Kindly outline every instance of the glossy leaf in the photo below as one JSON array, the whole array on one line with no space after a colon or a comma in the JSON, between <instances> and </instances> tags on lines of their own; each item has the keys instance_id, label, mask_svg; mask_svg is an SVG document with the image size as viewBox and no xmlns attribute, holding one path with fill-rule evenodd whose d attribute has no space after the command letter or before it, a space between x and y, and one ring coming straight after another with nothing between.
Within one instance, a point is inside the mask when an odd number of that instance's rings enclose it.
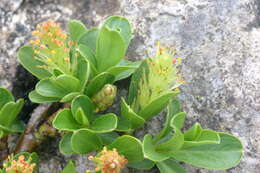
<instances>
[{"instance_id":1,"label":"glossy leaf","mask_svg":"<svg viewBox=\"0 0 260 173\"><path fill-rule=\"evenodd\" d=\"M186 114L185 112L181 112L177 114L171 119L170 124L172 128L177 127L175 128L181 129L183 128L186 115Z\"/></svg>"},{"instance_id":2,"label":"glossy leaf","mask_svg":"<svg viewBox=\"0 0 260 173\"><path fill-rule=\"evenodd\" d=\"M70 133L66 133L63 137L62 135L62 139L60 140L59 147L59 151L64 154L72 154L73 152L71 145L71 138L73 133L71 131Z\"/></svg>"},{"instance_id":3,"label":"glossy leaf","mask_svg":"<svg viewBox=\"0 0 260 173\"><path fill-rule=\"evenodd\" d=\"M197 136L195 140L191 141L185 141L184 144L183 148L185 148L193 146L198 146L208 144L219 144L220 142L220 138L218 133L212 130L203 129L200 134L201 135Z\"/></svg>"},{"instance_id":4,"label":"glossy leaf","mask_svg":"<svg viewBox=\"0 0 260 173\"><path fill-rule=\"evenodd\" d=\"M142 161L144 159L143 157L142 144L138 139L131 136L125 135L117 138L114 142L109 145L108 146L109 150L110 149L116 148L118 152L122 155L126 157L129 163L132 162Z\"/></svg>"},{"instance_id":5,"label":"glossy leaf","mask_svg":"<svg viewBox=\"0 0 260 173\"><path fill-rule=\"evenodd\" d=\"M96 51L96 46L97 38L99 30L97 28L93 28L91 29L87 31L89 32L84 33L80 38L78 42L78 44L82 44L86 46L91 49L91 50L94 54Z\"/></svg>"},{"instance_id":6,"label":"glossy leaf","mask_svg":"<svg viewBox=\"0 0 260 173\"><path fill-rule=\"evenodd\" d=\"M58 112L55 118L52 123L55 128L59 130L72 131L76 130L81 128L81 126L74 118L70 109L65 108L65 109L62 110Z\"/></svg>"},{"instance_id":7,"label":"glossy leaf","mask_svg":"<svg viewBox=\"0 0 260 173\"><path fill-rule=\"evenodd\" d=\"M137 114L143 117L143 118L147 120L152 118L155 115L161 112L167 105L170 99L177 95L180 92L172 92L165 94L159 97L146 106Z\"/></svg>"},{"instance_id":8,"label":"glossy leaf","mask_svg":"<svg viewBox=\"0 0 260 173\"><path fill-rule=\"evenodd\" d=\"M108 113L108 114L103 115L94 120L92 124L91 125L90 130L96 133L103 133L110 132L116 129L117 125L117 117L116 115L112 113Z\"/></svg>"},{"instance_id":9,"label":"glossy leaf","mask_svg":"<svg viewBox=\"0 0 260 173\"><path fill-rule=\"evenodd\" d=\"M96 52L97 66L98 72L100 73L106 70L111 67L116 65L124 58L126 50L126 47L123 39L120 35L118 31L116 31L112 30L107 27L103 27L100 31L97 42L97 48Z\"/></svg>"},{"instance_id":10,"label":"glossy leaf","mask_svg":"<svg viewBox=\"0 0 260 173\"><path fill-rule=\"evenodd\" d=\"M76 77L78 78L80 82L80 87L82 91L83 89L83 92L88 81L90 74L90 69L91 71L89 63L86 59L82 59L80 60L79 60L78 64Z\"/></svg>"},{"instance_id":11,"label":"glossy leaf","mask_svg":"<svg viewBox=\"0 0 260 173\"><path fill-rule=\"evenodd\" d=\"M172 133L172 127L170 125L172 118L181 111L180 105L180 101L176 98L175 99L171 99L169 102L168 107L167 105L167 110L166 121L165 121L163 129L162 129L158 135L156 135L154 140L157 141L169 134L171 131Z\"/></svg>"},{"instance_id":12,"label":"glossy leaf","mask_svg":"<svg viewBox=\"0 0 260 173\"><path fill-rule=\"evenodd\" d=\"M131 25L127 19L123 17L119 16L112 16L105 20L103 26L107 26L111 29L118 31L124 40L126 45L127 46L128 46L133 36L132 37L132 32Z\"/></svg>"},{"instance_id":13,"label":"glossy leaf","mask_svg":"<svg viewBox=\"0 0 260 173\"><path fill-rule=\"evenodd\" d=\"M110 132L108 133L101 133L97 134L101 140L103 145L107 145L111 144L114 140L117 140L115 139L119 137L119 135L115 132Z\"/></svg>"},{"instance_id":14,"label":"glossy leaf","mask_svg":"<svg viewBox=\"0 0 260 173\"><path fill-rule=\"evenodd\" d=\"M195 123L188 131L184 133L185 141L192 141L196 139L201 133L202 129L201 125L199 123Z\"/></svg>"},{"instance_id":15,"label":"glossy leaf","mask_svg":"<svg viewBox=\"0 0 260 173\"><path fill-rule=\"evenodd\" d=\"M0 88L0 111L2 107L7 103L11 101L14 101L14 97L13 96L10 92L10 91L4 88Z\"/></svg>"},{"instance_id":16,"label":"glossy leaf","mask_svg":"<svg viewBox=\"0 0 260 173\"><path fill-rule=\"evenodd\" d=\"M78 50L80 54L90 62L90 66L92 70L92 73L96 74L97 72L97 64L94 52L88 47L86 45L82 44L81 43L78 47Z\"/></svg>"},{"instance_id":17,"label":"glossy leaf","mask_svg":"<svg viewBox=\"0 0 260 173\"><path fill-rule=\"evenodd\" d=\"M72 76L63 74L63 75L58 76L55 81L59 86L63 86L63 88L67 90L69 92L79 92L80 90L80 81L76 78Z\"/></svg>"},{"instance_id":18,"label":"glossy leaf","mask_svg":"<svg viewBox=\"0 0 260 173\"><path fill-rule=\"evenodd\" d=\"M72 41L74 41L76 43L78 41L82 34L83 35L86 31L87 33L87 29L84 24L79 21L75 20L70 20L68 25L70 37Z\"/></svg>"},{"instance_id":19,"label":"glossy leaf","mask_svg":"<svg viewBox=\"0 0 260 173\"><path fill-rule=\"evenodd\" d=\"M63 103L70 102L76 97L82 94L79 92L72 92L68 94L63 97L60 101L61 102L65 102Z\"/></svg>"},{"instance_id":20,"label":"glossy leaf","mask_svg":"<svg viewBox=\"0 0 260 173\"><path fill-rule=\"evenodd\" d=\"M177 162L173 159L168 159L166 160L165 160L161 162L157 162L156 165L160 171L160 173L186 173L185 169Z\"/></svg>"},{"instance_id":21,"label":"glossy leaf","mask_svg":"<svg viewBox=\"0 0 260 173\"><path fill-rule=\"evenodd\" d=\"M29 98L32 102L37 103L49 103L56 102L60 100L60 98L54 97L46 97L39 94L34 90L29 93Z\"/></svg>"},{"instance_id":22,"label":"glossy leaf","mask_svg":"<svg viewBox=\"0 0 260 173\"><path fill-rule=\"evenodd\" d=\"M146 159L142 160L144 161L136 162L132 162L128 164L127 163L127 167L133 168L141 170L149 170L153 168L155 164L153 161Z\"/></svg>"},{"instance_id":23,"label":"glossy leaf","mask_svg":"<svg viewBox=\"0 0 260 173\"><path fill-rule=\"evenodd\" d=\"M78 123L83 125L87 127L89 126L89 121L82 108L80 108L82 107L78 108L78 110L77 110L75 115L74 116L75 119Z\"/></svg>"},{"instance_id":24,"label":"glossy leaf","mask_svg":"<svg viewBox=\"0 0 260 173\"><path fill-rule=\"evenodd\" d=\"M213 144L197 146L185 148L178 151L173 152L171 155L173 157L177 160L185 162L195 166L210 169L214 169L218 170L227 169L234 167L238 164L243 154L242 150L243 148L241 142L235 137L228 134L223 133L219 133L221 140L220 144Z\"/></svg>"},{"instance_id":25,"label":"glossy leaf","mask_svg":"<svg viewBox=\"0 0 260 173\"><path fill-rule=\"evenodd\" d=\"M49 79L44 79L38 82L35 89L38 94L46 97L50 97L61 98L68 94L69 93L68 90L67 90L59 85L53 79L47 78Z\"/></svg>"},{"instance_id":26,"label":"glossy leaf","mask_svg":"<svg viewBox=\"0 0 260 173\"><path fill-rule=\"evenodd\" d=\"M151 160L156 162L160 162L165 160L169 158L170 157L166 154L157 152L156 150L156 146L153 141L152 136L153 135L148 134L146 135L145 136L143 142L143 147L144 157Z\"/></svg>"},{"instance_id":27,"label":"glossy leaf","mask_svg":"<svg viewBox=\"0 0 260 173\"><path fill-rule=\"evenodd\" d=\"M103 73L102 73L98 75L90 81L90 82L87 86L85 90L85 94L89 96L90 97L91 97L101 90L105 84L111 84L113 83L115 78L112 74L105 72Z\"/></svg>"},{"instance_id":28,"label":"glossy leaf","mask_svg":"<svg viewBox=\"0 0 260 173\"><path fill-rule=\"evenodd\" d=\"M69 162L66 166L62 171L61 173L77 173L76 168L73 162L71 161L69 161Z\"/></svg>"},{"instance_id":29,"label":"glossy leaf","mask_svg":"<svg viewBox=\"0 0 260 173\"><path fill-rule=\"evenodd\" d=\"M52 74L45 69L43 68L38 67L44 65L46 65L45 64L38 60L33 57L35 56L34 53L33 48L30 46L25 46L21 48L20 48L18 52L18 56L20 64L31 73L39 79L48 78L46 77L51 77Z\"/></svg>"},{"instance_id":30,"label":"glossy leaf","mask_svg":"<svg viewBox=\"0 0 260 173\"><path fill-rule=\"evenodd\" d=\"M175 132L170 139L156 146L155 149L156 151L161 153L168 154L172 152L173 151L179 150L183 145L184 143L184 136L180 130L176 127L174 127L174 130Z\"/></svg>"},{"instance_id":31,"label":"glossy leaf","mask_svg":"<svg viewBox=\"0 0 260 173\"><path fill-rule=\"evenodd\" d=\"M102 143L98 136L94 133L87 129L81 129L79 130L74 132L71 142L73 151L80 154L85 154L92 151L96 151L102 148Z\"/></svg>"},{"instance_id":32,"label":"glossy leaf","mask_svg":"<svg viewBox=\"0 0 260 173\"><path fill-rule=\"evenodd\" d=\"M130 107L125 101L123 97L121 100L121 115L125 117L131 124L131 128L134 129L141 127L145 122L145 120L134 112Z\"/></svg>"},{"instance_id":33,"label":"glossy leaf","mask_svg":"<svg viewBox=\"0 0 260 173\"><path fill-rule=\"evenodd\" d=\"M118 125L116 130L120 132L128 132L132 131L131 126L131 124L125 117L121 116L119 117L118 118Z\"/></svg>"},{"instance_id":34,"label":"glossy leaf","mask_svg":"<svg viewBox=\"0 0 260 173\"><path fill-rule=\"evenodd\" d=\"M0 111L0 124L6 127L10 127L16 118L18 114L21 110L23 106L24 102L24 100L23 99L19 99L16 103L11 101L4 105Z\"/></svg>"},{"instance_id":35,"label":"glossy leaf","mask_svg":"<svg viewBox=\"0 0 260 173\"><path fill-rule=\"evenodd\" d=\"M71 106L71 110L74 118L77 119L76 116L76 114L79 108L81 108L83 110L84 114L89 121L92 121L93 117L93 113L95 109L95 107L93 103L89 97L84 95L83 95L76 97L72 102Z\"/></svg>"}]
</instances>

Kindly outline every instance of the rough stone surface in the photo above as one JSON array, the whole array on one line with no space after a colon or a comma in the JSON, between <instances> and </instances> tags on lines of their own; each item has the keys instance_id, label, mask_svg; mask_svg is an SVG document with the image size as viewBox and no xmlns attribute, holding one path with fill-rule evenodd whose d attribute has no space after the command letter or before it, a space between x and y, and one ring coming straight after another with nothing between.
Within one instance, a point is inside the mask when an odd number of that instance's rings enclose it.
<instances>
[{"instance_id":1,"label":"rough stone surface","mask_svg":"<svg viewBox=\"0 0 260 173\"><path fill-rule=\"evenodd\" d=\"M254 0L122 0L1 0L0 5L0 86L15 90L16 96L22 96L34 87L35 79L23 70L16 69L18 64L16 54L17 49L31 39L30 33L37 24L47 19L53 19L59 22L64 26L69 19L79 19L88 26L98 25L101 20L110 15L116 14L126 16L133 24L135 31L135 36L129 49L128 56L132 60L145 58L147 50L152 53L156 41L169 46L175 46L179 55L183 58L182 74L187 84L181 88L183 92L180 97L183 103L183 107L188 115L187 127L197 121L201 123L203 127L225 132L229 132L240 138L244 145L245 153L243 159L238 167L225 171L210 171L186 165L188 173L207 173L212 172L225 173L259 173L260 169L260 68L260 0ZM57 141L50 140L48 144L44 144L39 150L42 160L40 166L40 172L49 173L58 173L69 159L74 159L77 164L79 173L83 173L90 163L86 162L86 156L62 156L57 150ZM145 131L156 132L161 126L163 117L159 116L143 128L137 135L142 135ZM28 102L27 109L35 107ZM123 90L121 94L125 95L127 91ZM20 73L24 74L17 79ZM159 172L157 170L147 172ZM30 111L26 110L27 115Z\"/></svg>"}]
</instances>

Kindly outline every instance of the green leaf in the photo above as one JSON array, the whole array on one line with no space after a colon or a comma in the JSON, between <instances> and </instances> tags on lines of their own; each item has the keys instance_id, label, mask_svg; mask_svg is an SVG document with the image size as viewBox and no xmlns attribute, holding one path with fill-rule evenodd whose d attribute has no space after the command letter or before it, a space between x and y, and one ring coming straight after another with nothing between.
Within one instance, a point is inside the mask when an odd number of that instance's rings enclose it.
<instances>
[{"instance_id":1,"label":"green leaf","mask_svg":"<svg viewBox=\"0 0 260 173\"><path fill-rule=\"evenodd\" d=\"M70 109L65 108L65 109L62 110L58 112L55 118L52 123L55 128L59 130L72 131L76 130L81 128L81 125L74 119Z\"/></svg>"},{"instance_id":2,"label":"green leaf","mask_svg":"<svg viewBox=\"0 0 260 173\"><path fill-rule=\"evenodd\" d=\"M10 127L9 128L10 133L11 132L18 133L23 133L25 128L25 125L21 120L15 119L12 123Z\"/></svg>"},{"instance_id":3,"label":"green leaf","mask_svg":"<svg viewBox=\"0 0 260 173\"><path fill-rule=\"evenodd\" d=\"M130 76L136 69L136 67L134 66L115 66L110 68L106 71L114 75L115 77L115 81L121 80Z\"/></svg>"},{"instance_id":4,"label":"green leaf","mask_svg":"<svg viewBox=\"0 0 260 173\"><path fill-rule=\"evenodd\" d=\"M125 117L131 124L131 129L135 129L141 127L143 124L144 126L145 121L144 119L135 113L125 101L124 98L121 98L121 115Z\"/></svg>"},{"instance_id":5,"label":"green leaf","mask_svg":"<svg viewBox=\"0 0 260 173\"><path fill-rule=\"evenodd\" d=\"M94 120L90 127L90 130L96 133L103 133L110 132L116 129L117 125L117 117L116 115L112 113L108 113L108 114L103 115Z\"/></svg>"},{"instance_id":6,"label":"green leaf","mask_svg":"<svg viewBox=\"0 0 260 173\"><path fill-rule=\"evenodd\" d=\"M128 46L133 36L132 37L132 32L131 25L127 19L123 17L119 16L112 16L105 20L103 26L107 26L111 29L118 31L124 40L127 48L127 46Z\"/></svg>"},{"instance_id":7,"label":"green leaf","mask_svg":"<svg viewBox=\"0 0 260 173\"><path fill-rule=\"evenodd\" d=\"M197 146L185 148L174 152L170 155L177 160L185 162L195 166L210 169L220 170L227 169L234 167L239 163L243 154L242 149L243 151L243 148L241 142L235 137L231 135L223 133L219 133L221 140L220 144L213 144Z\"/></svg>"},{"instance_id":8,"label":"green leaf","mask_svg":"<svg viewBox=\"0 0 260 173\"><path fill-rule=\"evenodd\" d=\"M89 97L85 95L81 95L77 97L72 101L71 106L71 110L74 118L77 119L76 116L76 114L79 108L81 108L84 114L85 117L86 115L86 119L89 119L87 120L92 121L94 117L93 115L95 108L95 106Z\"/></svg>"},{"instance_id":9,"label":"green leaf","mask_svg":"<svg viewBox=\"0 0 260 173\"><path fill-rule=\"evenodd\" d=\"M44 65L46 65L45 64L35 58L34 59L34 54L33 47L29 46L25 46L21 48L20 48L18 52L18 56L20 64L31 73L39 79L48 78L46 77L51 77L52 74L45 69L43 68L38 67Z\"/></svg>"},{"instance_id":10,"label":"green leaf","mask_svg":"<svg viewBox=\"0 0 260 173\"><path fill-rule=\"evenodd\" d=\"M56 78L57 77L61 75L64 74L61 70L57 69L53 69L53 74Z\"/></svg>"},{"instance_id":11,"label":"green leaf","mask_svg":"<svg viewBox=\"0 0 260 173\"><path fill-rule=\"evenodd\" d=\"M7 103L11 101L14 101L14 98L10 91L4 88L0 88L0 111L2 107Z\"/></svg>"},{"instance_id":12,"label":"green leaf","mask_svg":"<svg viewBox=\"0 0 260 173\"><path fill-rule=\"evenodd\" d=\"M139 86L140 80L141 80L144 73L147 73L148 69L149 70L148 66L147 61L142 61L141 65L136 69L131 78L131 81L129 91L128 100L128 104L132 106L132 105L134 102L137 96L140 85ZM136 108L132 108L137 112L138 110Z\"/></svg>"},{"instance_id":13,"label":"green leaf","mask_svg":"<svg viewBox=\"0 0 260 173\"><path fill-rule=\"evenodd\" d=\"M89 30L87 31L89 32L84 33L80 38L78 42L78 44L82 44L86 46L92 50L92 52L96 52L96 44L99 30L97 28L93 28Z\"/></svg>"},{"instance_id":14,"label":"green leaf","mask_svg":"<svg viewBox=\"0 0 260 173\"><path fill-rule=\"evenodd\" d=\"M70 20L68 25L70 37L73 42L74 40L75 44L79 39L81 36L82 35L87 32L87 29L84 24L79 21L75 20Z\"/></svg>"},{"instance_id":15,"label":"green leaf","mask_svg":"<svg viewBox=\"0 0 260 173\"><path fill-rule=\"evenodd\" d=\"M78 50L80 54L81 55L85 58L90 62L91 70L92 68L92 73L96 74L97 72L97 64L94 52L88 47L82 44L81 43L78 47Z\"/></svg>"},{"instance_id":16,"label":"green leaf","mask_svg":"<svg viewBox=\"0 0 260 173\"><path fill-rule=\"evenodd\" d=\"M149 170L153 168L155 164L153 161L146 159L142 160L144 161L136 162L132 162L127 164L127 167L133 168L141 170Z\"/></svg>"},{"instance_id":17,"label":"green leaf","mask_svg":"<svg viewBox=\"0 0 260 173\"><path fill-rule=\"evenodd\" d=\"M61 98L68 94L69 92L64 88L57 84L58 83L54 80L49 78L48 79L44 79L38 82L35 89L38 94L46 97L50 97Z\"/></svg>"},{"instance_id":18,"label":"green leaf","mask_svg":"<svg viewBox=\"0 0 260 173\"><path fill-rule=\"evenodd\" d=\"M121 116L119 116L118 119L118 125L116 130L120 132L129 132L133 129L131 129L131 124L125 117Z\"/></svg>"},{"instance_id":19,"label":"green leaf","mask_svg":"<svg viewBox=\"0 0 260 173\"><path fill-rule=\"evenodd\" d=\"M175 132L170 139L160 144L158 144L155 148L156 151L160 153L163 153L168 155L169 154L173 151L179 150L183 145L184 143L184 136L180 130L176 127L174 127L174 130Z\"/></svg>"},{"instance_id":20,"label":"green leaf","mask_svg":"<svg viewBox=\"0 0 260 173\"><path fill-rule=\"evenodd\" d=\"M114 142L109 145L108 146L109 150L110 149L116 148L118 152L122 155L126 157L129 163L131 162L135 162L142 161L144 158L143 159L142 143L137 139L131 136L125 135L117 138Z\"/></svg>"},{"instance_id":21,"label":"green leaf","mask_svg":"<svg viewBox=\"0 0 260 173\"><path fill-rule=\"evenodd\" d=\"M60 101L60 102L67 103L65 102L70 102L76 97L82 94L79 92L72 92L68 94L63 97Z\"/></svg>"},{"instance_id":22,"label":"green leaf","mask_svg":"<svg viewBox=\"0 0 260 173\"><path fill-rule=\"evenodd\" d=\"M148 134L144 136L143 145L143 147L144 157L151 160L156 162L160 162L165 160L169 158L170 157L166 154L157 152L156 150L156 146L153 142L152 135Z\"/></svg>"},{"instance_id":23,"label":"green leaf","mask_svg":"<svg viewBox=\"0 0 260 173\"><path fill-rule=\"evenodd\" d=\"M37 103L50 103L59 101L60 99L56 97L46 97L39 94L34 90L29 93L29 98L32 102Z\"/></svg>"},{"instance_id":24,"label":"green leaf","mask_svg":"<svg viewBox=\"0 0 260 173\"><path fill-rule=\"evenodd\" d=\"M82 107L78 108L78 110L77 110L75 115L74 116L74 117L78 123L83 125L87 127L89 126L89 121L82 108L80 108Z\"/></svg>"},{"instance_id":25,"label":"green leaf","mask_svg":"<svg viewBox=\"0 0 260 173\"><path fill-rule=\"evenodd\" d=\"M186 141L192 141L196 139L201 133L202 129L201 125L199 123L195 123L188 131L184 133L185 142Z\"/></svg>"},{"instance_id":26,"label":"green leaf","mask_svg":"<svg viewBox=\"0 0 260 173\"><path fill-rule=\"evenodd\" d=\"M77 73L76 76L79 80L80 82L80 87L82 91L83 89L83 92L88 81L90 74L90 66L89 62L85 59L81 59L78 63Z\"/></svg>"},{"instance_id":27,"label":"green leaf","mask_svg":"<svg viewBox=\"0 0 260 173\"><path fill-rule=\"evenodd\" d=\"M0 129L0 140L4 135L4 134L3 130Z\"/></svg>"},{"instance_id":28,"label":"green leaf","mask_svg":"<svg viewBox=\"0 0 260 173\"><path fill-rule=\"evenodd\" d=\"M120 35L118 31L110 30L109 28L105 27L103 27L100 31L97 42L97 46L96 55L98 71L100 73L106 70L111 67L116 65L124 58L126 50L126 47L123 39Z\"/></svg>"},{"instance_id":29,"label":"green leaf","mask_svg":"<svg viewBox=\"0 0 260 173\"><path fill-rule=\"evenodd\" d=\"M62 139L60 140L59 147L59 151L63 154L72 154L73 152L71 145L71 138L73 133L72 132L68 132L70 133L66 133L63 137L62 135Z\"/></svg>"},{"instance_id":30,"label":"green leaf","mask_svg":"<svg viewBox=\"0 0 260 173\"><path fill-rule=\"evenodd\" d=\"M183 148L187 148L189 147L202 145L209 144L219 144L220 142L220 138L218 133L212 130L203 129L200 134L201 135L197 136L195 140L191 141L185 141L183 147Z\"/></svg>"},{"instance_id":31,"label":"green leaf","mask_svg":"<svg viewBox=\"0 0 260 173\"><path fill-rule=\"evenodd\" d=\"M63 88L67 90L69 92L79 92L81 87L80 82L78 79L72 76L63 74L63 75L58 76L55 81L56 81L56 82L59 86L63 86Z\"/></svg>"},{"instance_id":32,"label":"green leaf","mask_svg":"<svg viewBox=\"0 0 260 173\"><path fill-rule=\"evenodd\" d=\"M177 91L174 92L170 92L159 97L143 108L138 114L139 115L143 117L143 118L147 120L152 118L155 115L161 112L167 105L170 99L180 93Z\"/></svg>"},{"instance_id":33,"label":"green leaf","mask_svg":"<svg viewBox=\"0 0 260 173\"><path fill-rule=\"evenodd\" d=\"M158 135L156 135L154 140L157 141L166 136L172 131L172 126L171 128L170 123L172 119L172 117L179 113L181 111L180 102L176 97L175 99L171 99L168 105L167 110L166 121L165 121L163 129L162 129Z\"/></svg>"},{"instance_id":34,"label":"green leaf","mask_svg":"<svg viewBox=\"0 0 260 173\"><path fill-rule=\"evenodd\" d=\"M107 133L101 133L97 134L100 138L102 142L102 145L107 145L111 144L114 140L117 140L115 139L119 137L119 135L115 132L111 132Z\"/></svg>"},{"instance_id":35,"label":"green leaf","mask_svg":"<svg viewBox=\"0 0 260 173\"><path fill-rule=\"evenodd\" d=\"M79 154L85 154L92 151L96 151L102 148L102 143L98 136L94 133L87 129L81 129L79 130L74 132L71 142L73 151Z\"/></svg>"},{"instance_id":36,"label":"green leaf","mask_svg":"<svg viewBox=\"0 0 260 173\"><path fill-rule=\"evenodd\" d=\"M69 162L66 166L62 171L61 173L77 173L76 168L73 162L74 161L69 161Z\"/></svg>"},{"instance_id":37,"label":"green leaf","mask_svg":"<svg viewBox=\"0 0 260 173\"><path fill-rule=\"evenodd\" d=\"M115 76L114 76L111 74L106 72L102 72L104 73L101 73L91 80L89 84L87 86L85 90L85 94L89 96L90 97L94 96L94 95L102 89L105 84L112 84L114 82Z\"/></svg>"},{"instance_id":38,"label":"green leaf","mask_svg":"<svg viewBox=\"0 0 260 173\"><path fill-rule=\"evenodd\" d=\"M24 102L24 100L23 99L19 99L16 103L11 101L4 105L0 111L0 124L4 126L9 128L10 126L11 128L12 123L13 123L17 116L20 112L23 106Z\"/></svg>"},{"instance_id":39,"label":"green leaf","mask_svg":"<svg viewBox=\"0 0 260 173\"><path fill-rule=\"evenodd\" d=\"M177 114L171 119L171 120L170 124L172 128L177 127L178 129L182 129L183 128L186 115L186 114L185 112L181 112Z\"/></svg>"},{"instance_id":40,"label":"green leaf","mask_svg":"<svg viewBox=\"0 0 260 173\"><path fill-rule=\"evenodd\" d=\"M160 173L186 173L185 169L177 162L176 161L172 159L167 159L169 160L165 160L161 162L157 162L156 165L160 171Z\"/></svg>"}]
</instances>

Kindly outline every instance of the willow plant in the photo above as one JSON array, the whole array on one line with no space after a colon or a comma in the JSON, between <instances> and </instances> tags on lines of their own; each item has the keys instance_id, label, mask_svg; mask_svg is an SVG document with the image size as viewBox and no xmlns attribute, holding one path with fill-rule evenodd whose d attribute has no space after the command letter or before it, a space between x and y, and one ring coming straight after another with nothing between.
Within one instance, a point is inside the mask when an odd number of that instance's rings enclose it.
<instances>
[{"instance_id":1,"label":"willow plant","mask_svg":"<svg viewBox=\"0 0 260 173\"><path fill-rule=\"evenodd\" d=\"M140 62L130 62L125 59L125 55L130 42L133 37L131 25L125 17L113 16L106 19L100 27L89 29L80 22L75 20L70 21L68 25L68 33L62 30L60 26L51 20L38 25L33 34L37 39L31 41L29 46L22 47L18 53L20 63L29 71L39 79L34 91L30 93L29 98L35 103L51 103L55 102L66 103L66 107L57 112L51 122L54 128L61 132L62 136L59 146L60 152L64 154L88 154L93 151L99 153L95 156L88 157L97 164L96 170L87 170L87 172L118 173L125 167L148 170L156 166L162 173L184 173L185 169L181 166L180 162L184 162L198 167L219 170L235 167L239 162L242 156L242 146L240 141L232 135L203 128L197 123L186 131L182 131L186 115L182 110L177 96L180 92L179 87L184 83L180 75L179 66L182 60L176 56L173 50L158 46L157 54ZM154 117L167 108L166 120L164 126L158 134L146 134L142 139L136 138L133 133ZM116 95L117 89L114 83L119 80L129 77L133 72L128 97L121 99L119 115L104 111L113 104ZM71 161L63 171L77 171Z\"/></svg>"}]
</instances>

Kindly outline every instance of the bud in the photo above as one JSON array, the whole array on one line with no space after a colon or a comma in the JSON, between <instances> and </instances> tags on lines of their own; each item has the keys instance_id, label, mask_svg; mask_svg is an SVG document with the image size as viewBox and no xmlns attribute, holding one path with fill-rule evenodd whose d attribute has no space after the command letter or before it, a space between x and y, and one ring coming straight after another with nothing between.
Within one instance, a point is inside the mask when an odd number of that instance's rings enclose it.
<instances>
[{"instance_id":1,"label":"bud","mask_svg":"<svg viewBox=\"0 0 260 173\"><path fill-rule=\"evenodd\" d=\"M89 159L90 160L94 161L96 163L96 167L95 171L100 171L103 173L120 173L121 169L125 168L125 166L128 162L128 160L123 156L119 154L115 148L112 150L108 150L105 146L102 151L99 153L98 153L96 157L90 156Z\"/></svg>"},{"instance_id":2,"label":"bud","mask_svg":"<svg viewBox=\"0 0 260 173\"><path fill-rule=\"evenodd\" d=\"M92 97L92 101L97 105L97 109L96 112L103 111L113 104L114 100L116 96L117 89L116 86L110 84L106 84L97 94Z\"/></svg>"}]
</instances>

